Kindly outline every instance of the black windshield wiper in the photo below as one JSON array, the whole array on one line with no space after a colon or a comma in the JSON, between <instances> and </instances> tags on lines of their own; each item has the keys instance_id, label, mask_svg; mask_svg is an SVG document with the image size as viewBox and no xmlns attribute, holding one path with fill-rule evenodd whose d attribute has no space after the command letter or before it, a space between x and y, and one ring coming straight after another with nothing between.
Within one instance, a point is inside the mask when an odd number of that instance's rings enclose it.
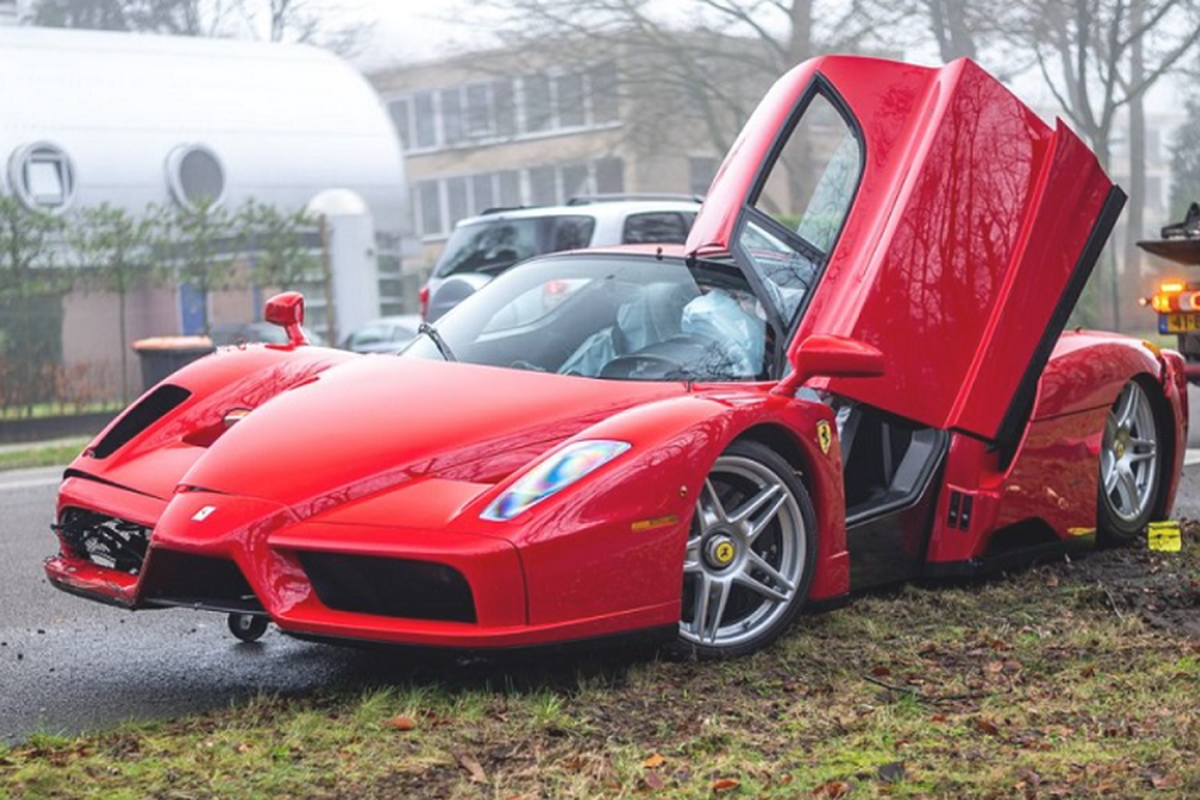
<instances>
[{"instance_id":1,"label":"black windshield wiper","mask_svg":"<svg viewBox=\"0 0 1200 800\"><path fill-rule=\"evenodd\" d=\"M418 329L418 333L427 335L433 342L444 359L449 362L456 362L457 359L445 341L432 325L426 322L422 322Z\"/></svg>"}]
</instances>

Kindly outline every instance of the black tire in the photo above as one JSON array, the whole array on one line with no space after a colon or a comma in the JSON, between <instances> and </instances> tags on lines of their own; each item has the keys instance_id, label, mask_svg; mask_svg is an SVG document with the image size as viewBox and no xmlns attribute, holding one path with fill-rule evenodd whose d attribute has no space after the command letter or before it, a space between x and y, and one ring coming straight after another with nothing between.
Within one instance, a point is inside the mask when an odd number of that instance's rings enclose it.
<instances>
[{"instance_id":1,"label":"black tire","mask_svg":"<svg viewBox=\"0 0 1200 800\"><path fill-rule=\"evenodd\" d=\"M1142 534L1160 505L1166 454L1162 406L1157 390L1134 380L1125 385L1108 413L1101 445L1098 489L1097 536L1099 544L1108 546L1129 544Z\"/></svg>"},{"instance_id":2,"label":"black tire","mask_svg":"<svg viewBox=\"0 0 1200 800\"><path fill-rule=\"evenodd\" d=\"M678 638L671 649L674 654L702 660L743 656L767 646L788 628L804 604L815 569L817 534L814 508L808 493L789 463L765 445L750 440L734 442L715 462L696 502L683 568L683 601Z\"/></svg>"},{"instance_id":3,"label":"black tire","mask_svg":"<svg viewBox=\"0 0 1200 800\"><path fill-rule=\"evenodd\" d=\"M269 624L269 619L264 615L256 614L230 613L227 618L227 624L230 631L235 637L244 642L255 642L265 634Z\"/></svg>"}]
</instances>

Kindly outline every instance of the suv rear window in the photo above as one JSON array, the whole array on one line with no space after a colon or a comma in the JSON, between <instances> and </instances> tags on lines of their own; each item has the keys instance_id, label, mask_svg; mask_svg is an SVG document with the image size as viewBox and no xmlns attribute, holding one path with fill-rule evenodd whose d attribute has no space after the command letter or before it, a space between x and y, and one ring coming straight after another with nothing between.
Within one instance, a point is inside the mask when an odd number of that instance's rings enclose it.
<instances>
[{"instance_id":1,"label":"suv rear window","mask_svg":"<svg viewBox=\"0 0 1200 800\"><path fill-rule=\"evenodd\" d=\"M676 212L649 212L637 214L632 214L626 218L623 229L622 244L639 244L648 243L652 244L685 243L695 215Z\"/></svg>"},{"instance_id":2,"label":"suv rear window","mask_svg":"<svg viewBox=\"0 0 1200 800\"><path fill-rule=\"evenodd\" d=\"M490 274L498 273L518 262L539 254L587 247L591 241L596 221L592 217L582 215L487 220L458 227L450 237L434 271L436 277L442 278L461 273L480 272Z\"/></svg>"}]
</instances>

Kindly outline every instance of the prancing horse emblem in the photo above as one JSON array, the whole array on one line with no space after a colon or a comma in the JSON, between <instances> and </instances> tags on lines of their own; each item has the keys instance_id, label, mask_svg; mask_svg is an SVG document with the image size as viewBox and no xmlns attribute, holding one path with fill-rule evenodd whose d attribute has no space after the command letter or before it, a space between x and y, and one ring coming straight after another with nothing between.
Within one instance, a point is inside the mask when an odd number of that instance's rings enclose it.
<instances>
[{"instance_id":1,"label":"prancing horse emblem","mask_svg":"<svg viewBox=\"0 0 1200 800\"><path fill-rule=\"evenodd\" d=\"M817 423L816 429L818 442L823 454L828 454L832 444L832 432L831 427L828 421L822 420Z\"/></svg>"},{"instance_id":2,"label":"prancing horse emblem","mask_svg":"<svg viewBox=\"0 0 1200 800\"><path fill-rule=\"evenodd\" d=\"M203 507L194 514L192 518L193 521L200 522L204 521L208 517L216 510L216 506L209 505Z\"/></svg>"}]
</instances>

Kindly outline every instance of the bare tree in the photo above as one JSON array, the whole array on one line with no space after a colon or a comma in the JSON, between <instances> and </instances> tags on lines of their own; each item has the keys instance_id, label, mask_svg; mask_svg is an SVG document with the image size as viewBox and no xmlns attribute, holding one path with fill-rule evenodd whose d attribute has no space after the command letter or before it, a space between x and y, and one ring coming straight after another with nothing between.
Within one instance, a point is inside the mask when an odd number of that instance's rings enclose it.
<instances>
[{"instance_id":1,"label":"bare tree","mask_svg":"<svg viewBox=\"0 0 1200 800\"><path fill-rule=\"evenodd\" d=\"M780 74L819 51L854 49L867 34L867 18L845 3L825 2L819 9L816 0L700 0L690 5L691 15L661 14L645 0L477 0L500 15L499 38L515 51L535 53L546 64L596 63L616 59L620 64L617 90L627 109L622 115L628 135L644 147L654 147L665 123L690 129L716 153L724 153L765 90Z\"/></svg>"},{"instance_id":2,"label":"bare tree","mask_svg":"<svg viewBox=\"0 0 1200 800\"><path fill-rule=\"evenodd\" d=\"M35 26L110 30L208 37L227 36L265 39L271 41L308 43L325 48L344 56L351 56L361 50L374 26L360 4L317 0L145 0L37 0L26 20Z\"/></svg>"},{"instance_id":3,"label":"bare tree","mask_svg":"<svg viewBox=\"0 0 1200 800\"><path fill-rule=\"evenodd\" d=\"M1176 137L1171 144L1172 182L1170 193L1171 220L1183 220L1190 203L1200 202L1200 94L1192 94L1186 101L1186 121L1178 130Z\"/></svg>"},{"instance_id":4,"label":"bare tree","mask_svg":"<svg viewBox=\"0 0 1200 800\"><path fill-rule=\"evenodd\" d=\"M1130 168L1127 239L1133 241L1144 236L1145 160L1143 99L1150 88L1171 71L1200 43L1200 2L1190 0L1022 0L1013 37L1034 53L1041 76L1074 127L1089 141L1105 168L1110 168L1115 124L1120 112L1130 114ZM1120 297L1116 261L1110 257L1106 272L1113 327L1120 328ZM1134 251L1130 263L1136 265L1140 256Z\"/></svg>"}]
</instances>

